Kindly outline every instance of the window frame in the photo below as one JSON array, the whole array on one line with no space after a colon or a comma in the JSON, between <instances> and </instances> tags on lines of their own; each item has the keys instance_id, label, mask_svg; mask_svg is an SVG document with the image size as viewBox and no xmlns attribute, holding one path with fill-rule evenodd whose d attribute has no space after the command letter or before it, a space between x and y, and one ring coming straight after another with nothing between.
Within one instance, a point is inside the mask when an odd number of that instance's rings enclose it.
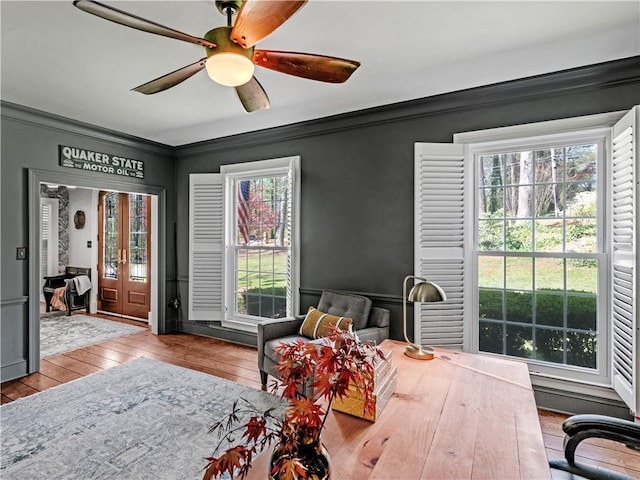
<instances>
[{"instance_id":1,"label":"window frame","mask_svg":"<svg viewBox=\"0 0 640 480\"><path fill-rule=\"evenodd\" d=\"M240 246L236 243L238 200L236 184L241 180L250 180L282 175L291 176L290 196L291 200L290 224L291 228L289 252L290 262L287 295L287 318L291 318L299 311L299 292L300 276L299 272L300 246L299 224L300 216L300 156L294 156L236 164L222 165L220 169L221 173L224 177L224 220L225 227L224 238L224 284L223 288L224 312L222 326L239 330L257 332L257 323L268 318L242 314L235 311L236 301L236 249Z\"/></svg>"},{"instance_id":2,"label":"window frame","mask_svg":"<svg viewBox=\"0 0 640 480\"><path fill-rule=\"evenodd\" d=\"M534 382L541 385L554 386L566 382L603 387L611 387L611 321L607 318L610 305L610 233L608 229L609 205L608 179L611 150L611 128L626 112L612 112L602 114L464 133L454 134L454 142L464 144L465 162L472 172L466 179L465 189L472 228L470 248L466 252L466 259L469 263L472 285L465 300L466 308L469 313L465 321L465 328L470 335L471 352L487 355L499 355L479 351L478 292L478 255L477 246L478 198L477 157L483 154L532 149L541 146L548 147L589 142L599 143L598 174L597 180L598 188L598 245L597 254L599 258L598 293L598 345L597 370L592 370L579 367L549 364L541 361L508 357L527 363Z\"/></svg>"},{"instance_id":3,"label":"window frame","mask_svg":"<svg viewBox=\"0 0 640 480\"><path fill-rule=\"evenodd\" d=\"M516 148L506 147L500 142L488 142L469 146L467 161L472 161L473 190L469 205L473 212L473 244L471 249L473 270L471 295L472 347L475 353L490 354L479 350L479 310L478 306L479 278L478 260L482 256L498 256L506 259L511 258L581 258L596 259L598 264L597 295L598 299L597 316L597 340L596 369L552 363L534 359L506 356L528 362L530 371L539 374L588 382L605 384L610 383L609 347L610 339L610 324L606 321L609 302L608 288L609 264L605 246L608 204L605 196L607 143L610 138L609 129L591 130L588 135L571 133L536 137L535 141L528 139L522 139L522 143L516 142ZM598 208L596 219L598 227L597 234L597 251L592 253L579 253L535 251L515 252L506 249L498 252L489 252L478 249L478 227L479 223L478 196L479 183L477 174L478 158L484 155L507 153L515 151L532 151L570 145L588 144L597 144L597 196ZM545 141L551 137L553 141Z\"/></svg>"}]
</instances>

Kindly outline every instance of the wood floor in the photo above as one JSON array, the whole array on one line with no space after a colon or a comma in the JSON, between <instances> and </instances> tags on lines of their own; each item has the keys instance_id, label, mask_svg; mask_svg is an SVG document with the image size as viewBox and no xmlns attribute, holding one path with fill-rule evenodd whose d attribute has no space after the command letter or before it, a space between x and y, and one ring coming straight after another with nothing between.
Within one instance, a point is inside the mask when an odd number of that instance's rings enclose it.
<instances>
[{"instance_id":1,"label":"wood floor","mask_svg":"<svg viewBox=\"0 0 640 480\"><path fill-rule=\"evenodd\" d=\"M216 339L185 334L175 334L156 336L148 331L111 340L70 352L49 357L41 361L41 372L1 384L1 403L7 403L90 374L122 364L142 356L222 377L255 388L260 388L260 380L257 368L257 353L255 348L238 345ZM640 479L640 454L616 443L600 439L591 439L582 443L578 450L578 460L622 472ZM560 426L567 416L539 409L539 416L548 458L553 459L562 459L562 444L564 435ZM125 323L138 323L124 320Z\"/></svg>"}]
</instances>

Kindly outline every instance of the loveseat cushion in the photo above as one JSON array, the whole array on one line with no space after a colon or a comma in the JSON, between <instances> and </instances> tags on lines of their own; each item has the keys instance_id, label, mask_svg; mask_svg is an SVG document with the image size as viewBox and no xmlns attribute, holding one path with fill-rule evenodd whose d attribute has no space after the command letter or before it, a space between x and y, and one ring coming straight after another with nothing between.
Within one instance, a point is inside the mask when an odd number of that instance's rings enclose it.
<instances>
[{"instance_id":1,"label":"loveseat cushion","mask_svg":"<svg viewBox=\"0 0 640 480\"><path fill-rule=\"evenodd\" d=\"M317 309L323 312L333 315L347 317L352 319L353 327L356 331L367 327L369 316L372 306L372 302L369 298L358 295L341 293L328 290L324 290L318 304Z\"/></svg>"},{"instance_id":2,"label":"loveseat cushion","mask_svg":"<svg viewBox=\"0 0 640 480\"><path fill-rule=\"evenodd\" d=\"M337 327L343 330L351 330L352 319L347 317L328 314L321 311L312 306L310 306L300 329L299 333L304 336L314 339L316 339L328 336L331 331L330 327L332 326Z\"/></svg>"},{"instance_id":3,"label":"loveseat cushion","mask_svg":"<svg viewBox=\"0 0 640 480\"><path fill-rule=\"evenodd\" d=\"M291 344L297 342L295 341L301 340L307 343L322 344L323 339L312 340L309 338L302 335L290 335L279 338L265 342L264 349L264 355L272 361L277 364L281 358L280 354L276 352L275 347L276 347L283 343L287 344Z\"/></svg>"}]
</instances>

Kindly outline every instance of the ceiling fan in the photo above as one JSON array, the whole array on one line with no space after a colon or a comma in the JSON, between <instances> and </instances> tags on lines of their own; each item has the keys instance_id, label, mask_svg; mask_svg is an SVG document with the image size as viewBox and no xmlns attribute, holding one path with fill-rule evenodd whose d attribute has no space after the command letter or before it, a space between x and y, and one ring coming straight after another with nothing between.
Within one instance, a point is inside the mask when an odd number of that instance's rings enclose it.
<instances>
[{"instance_id":1,"label":"ceiling fan","mask_svg":"<svg viewBox=\"0 0 640 480\"><path fill-rule=\"evenodd\" d=\"M304 53L256 49L255 45L269 35L306 4L308 0L216 0L215 4L219 11L227 17L227 25L214 28L201 37L196 37L92 0L76 0L72 3L79 9L113 22L143 31L199 45L205 48L206 56L191 64L132 89L143 94L154 94L168 89L184 81L205 68L213 81L234 88L246 112L269 108L269 101L265 91L253 74L255 65L298 77L333 83L344 83L359 66L360 62L334 57ZM234 24L231 19L237 13Z\"/></svg>"}]
</instances>

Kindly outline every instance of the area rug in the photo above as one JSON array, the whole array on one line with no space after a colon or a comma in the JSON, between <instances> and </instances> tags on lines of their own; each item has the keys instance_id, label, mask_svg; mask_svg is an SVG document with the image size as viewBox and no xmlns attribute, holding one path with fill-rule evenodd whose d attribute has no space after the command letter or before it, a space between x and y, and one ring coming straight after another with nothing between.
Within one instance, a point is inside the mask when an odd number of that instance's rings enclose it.
<instances>
[{"instance_id":1,"label":"area rug","mask_svg":"<svg viewBox=\"0 0 640 480\"><path fill-rule=\"evenodd\" d=\"M40 356L43 358L70 351L115 338L145 331L146 329L141 327L78 314L68 316L48 316L40 319Z\"/></svg>"},{"instance_id":2,"label":"area rug","mask_svg":"<svg viewBox=\"0 0 640 480\"><path fill-rule=\"evenodd\" d=\"M217 443L217 435L207 433L210 426L230 412L234 399L243 398L261 409L275 407L280 415L284 410L284 401L280 397L210 375L145 358L139 358L128 363L1 406L0 411L2 434L0 478L15 480L65 479L70 480L162 480L201 479L206 458Z\"/></svg>"}]
</instances>

